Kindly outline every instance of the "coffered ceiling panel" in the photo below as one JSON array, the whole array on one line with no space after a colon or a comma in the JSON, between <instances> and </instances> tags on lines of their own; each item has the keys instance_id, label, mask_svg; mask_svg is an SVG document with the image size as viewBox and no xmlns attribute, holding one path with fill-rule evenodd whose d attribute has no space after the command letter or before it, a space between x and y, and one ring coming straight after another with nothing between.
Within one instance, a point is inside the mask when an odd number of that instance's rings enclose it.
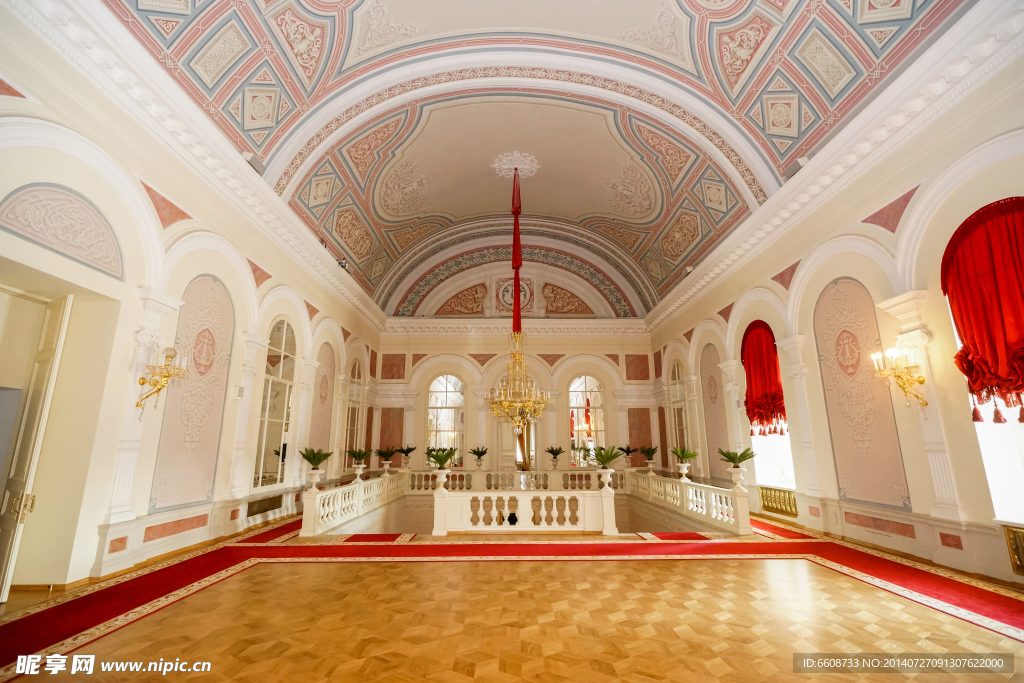
<instances>
[{"instance_id":1,"label":"coffered ceiling panel","mask_svg":"<svg viewBox=\"0 0 1024 683\"><path fill-rule=\"evenodd\" d=\"M253 153L268 166L267 181L336 255L348 257L355 277L387 311L404 310L400 274L424 265L434 242L448 239L468 225L497 220L508 211L508 182L491 168L499 155L520 152L540 164L535 176L524 180L525 217L554 237L572 235L625 279L609 276L636 303L628 315L643 315L732 229L778 187L785 168L816 150L973 0L520 0L514 3L493 0L103 0L109 9L240 151Z\"/></svg>"}]
</instances>

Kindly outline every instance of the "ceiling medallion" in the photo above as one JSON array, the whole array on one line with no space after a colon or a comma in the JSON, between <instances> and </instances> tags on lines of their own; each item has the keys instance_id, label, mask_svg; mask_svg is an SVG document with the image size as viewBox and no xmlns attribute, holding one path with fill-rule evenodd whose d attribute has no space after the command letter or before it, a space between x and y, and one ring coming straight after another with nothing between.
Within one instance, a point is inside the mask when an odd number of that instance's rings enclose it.
<instances>
[{"instance_id":1,"label":"ceiling medallion","mask_svg":"<svg viewBox=\"0 0 1024 683\"><path fill-rule=\"evenodd\" d=\"M518 168L521 178L527 178L533 176L540 167L535 157L529 154L515 151L514 152L501 154L496 159L492 167L498 175L507 178L512 178L515 169Z\"/></svg>"}]
</instances>

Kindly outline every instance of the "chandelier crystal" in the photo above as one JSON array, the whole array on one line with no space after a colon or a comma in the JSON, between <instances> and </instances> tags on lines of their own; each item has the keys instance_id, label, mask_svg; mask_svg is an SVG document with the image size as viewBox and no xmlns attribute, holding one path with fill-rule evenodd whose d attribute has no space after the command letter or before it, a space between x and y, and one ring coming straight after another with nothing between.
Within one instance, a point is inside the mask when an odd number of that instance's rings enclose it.
<instances>
[{"instance_id":1,"label":"chandelier crystal","mask_svg":"<svg viewBox=\"0 0 1024 683\"><path fill-rule=\"evenodd\" d=\"M539 418L550 399L549 394L536 386L534 381L527 373L527 365L522 347L526 334L522 332L514 332L510 335L511 349L507 375L502 377L498 389L491 389L489 401L494 416L510 420L514 432L517 436L521 434L527 422L532 422Z\"/></svg>"}]
</instances>

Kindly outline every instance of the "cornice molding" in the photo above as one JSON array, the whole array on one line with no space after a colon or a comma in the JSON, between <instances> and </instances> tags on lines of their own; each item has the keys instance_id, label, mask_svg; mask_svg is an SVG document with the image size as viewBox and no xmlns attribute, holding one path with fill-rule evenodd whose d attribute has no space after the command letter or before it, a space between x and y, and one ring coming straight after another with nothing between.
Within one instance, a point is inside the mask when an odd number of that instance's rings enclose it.
<instances>
[{"instance_id":1,"label":"cornice molding","mask_svg":"<svg viewBox=\"0 0 1024 683\"><path fill-rule=\"evenodd\" d=\"M193 103L177 101L167 94L179 88L166 73L144 72L145 80L138 75L151 60L99 2L92 2L72 7L57 0L2 0L4 6L47 42L63 57L178 155L182 161L222 195L287 254L351 306L375 329L383 330L384 315L373 301L348 275L342 276L337 265L320 246L312 234L263 180L252 176L253 171L224 137Z\"/></svg>"},{"instance_id":2,"label":"cornice molding","mask_svg":"<svg viewBox=\"0 0 1024 683\"><path fill-rule=\"evenodd\" d=\"M809 164L758 209L689 276L677 287L678 294L665 297L646 318L649 330L653 332L778 239L824 203L870 170L916 133L957 104L989 78L1003 69L1024 50L1024 12L1015 0L1002 0L978 4L950 28L814 157Z\"/></svg>"},{"instance_id":3,"label":"cornice molding","mask_svg":"<svg viewBox=\"0 0 1024 683\"><path fill-rule=\"evenodd\" d=\"M440 334L458 334L472 336L495 335L507 335L511 333L511 318L455 320L427 318L409 318L391 317L386 321L385 334L407 335ZM542 336L567 335L648 336L645 324L641 319L625 320L620 319L600 320L535 320L523 319L523 330L529 335Z\"/></svg>"}]
</instances>

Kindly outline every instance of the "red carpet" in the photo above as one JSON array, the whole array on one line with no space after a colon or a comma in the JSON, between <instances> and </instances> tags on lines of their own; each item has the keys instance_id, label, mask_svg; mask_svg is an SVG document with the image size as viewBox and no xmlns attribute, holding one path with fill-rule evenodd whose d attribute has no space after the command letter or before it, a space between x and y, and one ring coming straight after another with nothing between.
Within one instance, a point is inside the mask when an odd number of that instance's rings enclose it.
<instances>
[{"instance_id":1,"label":"red carpet","mask_svg":"<svg viewBox=\"0 0 1024 683\"><path fill-rule=\"evenodd\" d=\"M81 595L0 625L0 668L13 662L19 654L35 653L230 568L254 558L272 561L276 558L336 558L341 561L363 558L405 561L461 561L507 559L619 559L698 558L704 556L800 556L821 559L897 586L884 588L926 605L933 599L1019 629L1024 629L1024 602L992 591L825 540L794 542L767 540L763 542L738 542L708 539L708 543L657 543L619 542L568 543L550 542L522 543L473 543L360 545L352 543L329 545L236 545L229 543L186 560ZM247 542L295 531L295 521L252 537ZM393 541L398 534L364 535L363 537ZM788 530L765 524L774 533ZM919 595L900 594L900 587ZM78 639L77 648L91 638ZM991 624L975 622L991 629Z\"/></svg>"},{"instance_id":2,"label":"red carpet","mask_svg":"<svg viewBox=\"0 0 1024 683\"><path fill-rule=\"evenodd\" d=\"M287 534L300 530L301 526L301 519L300 519L269 530L243 540L244 543L267 543Z\"/></svg>"},{"instance_id":3,"label":"red carpet","mask_svg":"<svg viewBox=\"0 0 1024 683\"><path fill-rule=\"evenodd\" d=\"M768 523L751 517L750 522L752 527L756 530L769 532L787 539L813 539L814 537L809 535L794 531L784 527Z\"/></svg>"}]
</instances>

